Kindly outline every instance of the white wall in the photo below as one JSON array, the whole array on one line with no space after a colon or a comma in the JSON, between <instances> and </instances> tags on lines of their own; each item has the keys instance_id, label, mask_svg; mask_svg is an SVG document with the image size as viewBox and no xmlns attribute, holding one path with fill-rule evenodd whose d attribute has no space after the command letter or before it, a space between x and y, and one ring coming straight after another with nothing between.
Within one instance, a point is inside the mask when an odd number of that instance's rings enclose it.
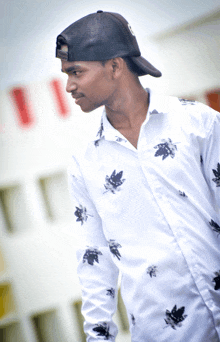
<instances>
[{"instance_id":1,"label":"white wall","mask_svg":"<svg viewBox=\"0 0 220 342\"><path fill-rule=\"evenodd\" d=\"M220 58L220 11L217 11L216 13L199 21L192 22L178 29L152 37L152 41L156 44L159 53L158 56L161 65L163 76L158 80L153 83L159 87L161 92L172 95L201 98L204 93L211 90L220 88L220 70L219 66ZM146 38L146 46L148 40Z\"/></svg>"}]
</instances>

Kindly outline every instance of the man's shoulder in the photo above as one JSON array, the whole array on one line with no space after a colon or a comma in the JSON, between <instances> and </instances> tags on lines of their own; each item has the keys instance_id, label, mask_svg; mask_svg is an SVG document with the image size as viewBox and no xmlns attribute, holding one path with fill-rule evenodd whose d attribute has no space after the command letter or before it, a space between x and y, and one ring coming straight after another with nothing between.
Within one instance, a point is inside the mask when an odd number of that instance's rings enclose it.
<instances>
[{"instance_id":1,"label":"man's shoulder","mask_svg":"<svg viewBox=\"0 0 220 342\"><path fill-rule=\"evenodd\" d=\"M177 126L180 126L189 133L194 133L198 135L206 136L211 129L215 121L220 121L220 113L214 110L207 105L201 102L196 101L192 99L187 99L174 96L152 93L151 100L152 98L151 109L155 108L152 113L149 114L159 113L165 116L167 124L176 123Z\"/></svg>"},{"instance_id":2,"label":"man's shoulder","mask_svg":"<svg viewBox=\"0 0 220 342\"><path fill-rule=\"evenodd\" d=\"M186 99L172 96L168 96L166 102L167 100L168 104L171 113L174 113L174 115L180 115L183 120L184 121L189 122L193 126L200 127L204 127L204 129L209 129L213 123L216 118L220 115L220 113L214 110L207 105L201 102L190 99Z\"/></svg>"},{"instance_id":3,"label":"man's shoulder","mask_svg":"<svg viewBox=\"0 0 220 342\"><path fill-rule=\"evenodd\" d=\"M169 100L170 104L175 105L178 109L178 107L183 109L186 116L188 112L188 114L193 116L194 115L201 116L201 118L210 117L215 117L218 113L206 104L203 103L192 99L187 99L173 96L169 96L167 97Z\"/></svg>"}]
</instances>

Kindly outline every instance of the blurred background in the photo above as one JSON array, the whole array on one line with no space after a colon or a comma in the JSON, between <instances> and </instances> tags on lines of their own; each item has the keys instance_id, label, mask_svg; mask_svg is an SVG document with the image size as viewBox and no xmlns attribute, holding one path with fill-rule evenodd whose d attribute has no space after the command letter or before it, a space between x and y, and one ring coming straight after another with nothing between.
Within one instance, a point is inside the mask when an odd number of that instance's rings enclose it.
<instances>
[{"instance_id":1,"label":"blurred background","mask_svg":"<svg viewBox=\"0 0 220 342\"><path fill-rule=\"evenodd\" d=\"M56 37L63 29L81 17L98 10L117 12L123 15L130 24L137 38L142 54L146 58L162 72L163 76L158 79L146 75L140 78L143 85L160 93L201 101L220 112L220 70L219 66L220 46L220 11L219 0L156 0L149 2L142 0L93 1L83 0L48 0L0 0L0 31L1 39L0 72L1 76L0 91L0 285L0 341L15 342L85 342L85 337L82 331L83 320L80 314L81 294L76 271L75 247L77 238L75 231L76 223L74 213L75 209L68 194L66 171L71 155L96 128L98 124L102 108L88 114L82 113L70 96L65 93L66 76L60 73L60 60L55 58L55 45ZM130 342L130 337L128 324L122 300L119 292L118 303L118 310L114 318L119 328L118 342Z\"/></svg>"}]
</instances>

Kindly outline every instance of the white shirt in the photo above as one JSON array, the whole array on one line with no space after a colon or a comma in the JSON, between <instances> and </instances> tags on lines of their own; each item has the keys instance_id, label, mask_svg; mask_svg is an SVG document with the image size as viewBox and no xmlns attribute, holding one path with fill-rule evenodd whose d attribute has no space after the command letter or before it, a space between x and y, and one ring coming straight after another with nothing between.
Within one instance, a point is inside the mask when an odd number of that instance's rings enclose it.
<instances>
[{"instance_id":1,"label":"white shirt","mask_svg":"<svg viewBox=\"0 0 220 342\"><path fill-rule=\"evenodd\" d=\"M75 217L78 223L78 274L81 282L83 303L82 312L85 318L85 331L88 335L87 342L114 340L118 329L111 318L116 308L118 271L122 273L121 291L129 319L132 342L220 342L220 220L217 208L220 204L220 113L198 102L181 100L174 97L158 96L150 93L150 103L145 122L141 126L137 149L118 131L111 126L104 110L100 129L97 135L85 148L74 156L69 170L71 191L76 201Z\"/></svg>"}]
</instances>

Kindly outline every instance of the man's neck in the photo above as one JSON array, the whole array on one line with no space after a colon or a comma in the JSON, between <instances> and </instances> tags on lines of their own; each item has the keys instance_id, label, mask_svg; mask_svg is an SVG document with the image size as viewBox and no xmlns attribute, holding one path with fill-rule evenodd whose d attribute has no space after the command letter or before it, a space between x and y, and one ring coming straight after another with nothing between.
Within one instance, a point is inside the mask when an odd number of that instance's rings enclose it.
<instances>
[{"instance_id":1,"label":"man's neck","mask_svg":"<svg viewBox=\"0 0 220 342\"><path fill-rule=\"evenodd\" d=\"M131 127L140 121L145 120L149 104L149 97L147 92L142 86L134 91L130 90L132 89L128 89L123 93L118 95L111 106L106 106L106 113L109 120L113 126L117 129L120 127Z\"/></svg>"},{"instance_id":2,"label":"man's neck","mask_svg":"<svg viewBox=\"0 0 220 342\"><path fill-rule=\"evenodd\" d=\"M121 94L116 94L118 95L115 100L111 106L106 106L106 112L108 119L114 128L118 130L122 134L137 148L137 144L141 125L144 121L148 110L149 102L149 98L148 94L145 90L141 85L136 85L138 86L132 88L128 86L126 90Z\"/></svg>"}]
</instances>

